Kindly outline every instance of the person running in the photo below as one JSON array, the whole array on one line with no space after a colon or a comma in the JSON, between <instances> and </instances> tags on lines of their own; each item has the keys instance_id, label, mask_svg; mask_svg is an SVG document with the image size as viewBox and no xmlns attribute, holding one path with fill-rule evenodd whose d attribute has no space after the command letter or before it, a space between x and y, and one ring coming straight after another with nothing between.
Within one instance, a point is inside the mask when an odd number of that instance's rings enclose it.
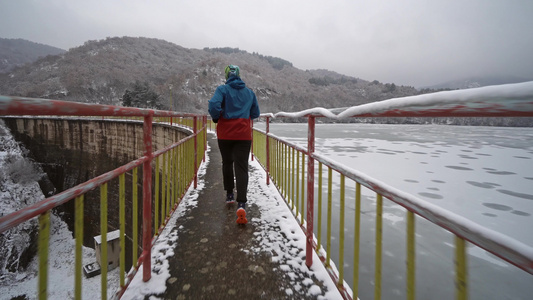
<instances>
[{"instance_id":1,"label":"person running","mask_svg":"<svg viewBox=\"0 0 533 300\"><path fill-rule=\"evenodd\" d=\"M252 131L251 120L259 117L260 111L256 95L252 90L248 88L240 77L240 70L238 66L234 65L228 65L225 69L225 73L226 83L217 87L213 96L209 101L209 105L208 110L213 122L217 123L217 138L222 160L223 183L226 194L226 203L230 204L235 202L234 191L235 186L234 179L236 182L236 188L238 205L236 222L239 224L247 224L246 213L247 192L249 175L248 172L248 162L252 139Z\"/></svg>"}]
</instances>

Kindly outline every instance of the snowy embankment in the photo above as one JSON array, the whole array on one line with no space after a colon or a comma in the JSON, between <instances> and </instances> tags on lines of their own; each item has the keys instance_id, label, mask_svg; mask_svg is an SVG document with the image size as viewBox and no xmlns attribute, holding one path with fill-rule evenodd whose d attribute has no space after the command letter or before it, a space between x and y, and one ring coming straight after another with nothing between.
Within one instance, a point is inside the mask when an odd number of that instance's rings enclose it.
<instances>
[{"instance_id":1,"label":"snowy embankment","mask_svg":"<svg viewBox=\"0 0 533 300\"><path fill-rule=\"evenodd\" d=\"M36 253L38 230L38 220L35 218L31 220L0 234L0 293L2 299L10 299L16 297L23 296L27 299L37 299L38 259ZM38 166L25 157L25 151L14 139L4 125L0 122L0 215L3 216L44 199L45 198L37 182L41 176L42 172ZM59 217L52 213L50 217L51 226L50 233L48 267L48 299L67 299L74 298L74 251L75 241L65 222ZM100 294L100 277L98 276L89 279L83 278L83 297L88 299ZM94 249L83 247L83 263L86 264L96 261ZM108 274L109 286L114 287L118 285L118 272L116 268ZM114 288L108 291L109 297L115 292Z\"/></svg>"},{"instance_id":2,"label":"snowy embankment","mask_svg":"<svg viewBox=\"0 0 533 300\"><path fill-rule=\"evenodd\" d=\"M43 199L44 197L36 181L39 177L38 172L34 166L29 160L25 158L23 150L11 135L8 129L4 127L3 121L0 123L0 215L3 216ZM0 282L8 281L20 277L17 272L26 268L29 262L26 257L30 256L33 249L29 246L36 241L38 226L38 221L34 219L0 234Z\"/></svg>"}]
</instances>

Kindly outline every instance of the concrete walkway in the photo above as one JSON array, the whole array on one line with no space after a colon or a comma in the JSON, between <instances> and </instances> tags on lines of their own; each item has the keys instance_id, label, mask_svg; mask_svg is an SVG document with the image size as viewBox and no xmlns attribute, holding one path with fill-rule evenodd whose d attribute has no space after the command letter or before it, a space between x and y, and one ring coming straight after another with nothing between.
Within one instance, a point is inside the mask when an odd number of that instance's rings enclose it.
<instances>
[{"instance_id":1,"label":"concrete walkway","mask_svg":"<svg viewBox=\"0 0 533 300\"><path fill-rule=\"evenodd\" d=\"M327 284L315 278L308 272L293 268L282 267L283 261L272 258L272 251L260 251L261 243L259 239L263 234L258 231L264 231L264 222L256 221L261 219L261 212L254 202L264 200L264 195L250 195L247 210L248 225L236 225L236 204L228 207L225 202L225 192L222 185L221 159L216 139L209 134L208 141L210 147L209 162L205 176L205 186L199 193L197 206L187 210L184 215L178 218L174 227L178 235L177 245L174 250L174 255L169 260L171 277L167 281L165 294L156 296L166 299L325 299ZM249 190L257 191L257 178L251 178ZM279 231L279 225L273 224L268 226L273 231ZM304 249L298 249L294 256L302 256ZM291 243L290 239L285 237L287 245Z\"/></svg>"}]
</instances>

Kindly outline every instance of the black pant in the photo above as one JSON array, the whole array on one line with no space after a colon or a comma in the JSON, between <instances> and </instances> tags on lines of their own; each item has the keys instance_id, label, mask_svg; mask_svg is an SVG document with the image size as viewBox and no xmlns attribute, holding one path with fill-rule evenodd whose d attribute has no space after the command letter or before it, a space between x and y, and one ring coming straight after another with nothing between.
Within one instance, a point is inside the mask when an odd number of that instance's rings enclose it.
<instances>
[{"instance_id":1,"label":"black pant","mask_svg":"<svg viewBox=\"0 0 533 300\"><path fill-rule=\"evenodd\" d=\"M220 140L219 138L218 143L222 158L223 183L225 191L232 193L235 186L234 177L236 181L237 191L237 202L247 202L247 191L249 174L248 173L248 161L251 145L251 140Z\"/></svg>"}]
</instances>

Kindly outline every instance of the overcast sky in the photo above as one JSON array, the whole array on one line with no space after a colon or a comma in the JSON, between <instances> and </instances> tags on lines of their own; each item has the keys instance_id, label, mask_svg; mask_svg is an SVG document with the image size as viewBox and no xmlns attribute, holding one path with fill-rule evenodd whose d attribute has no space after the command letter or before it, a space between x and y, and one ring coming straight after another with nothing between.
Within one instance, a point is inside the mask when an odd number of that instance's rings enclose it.
<instances>
[{"instance_id":1,"label":"overcast sky","mask_svg":"<svg viewBox=\"0 0 533 300\"><path fill-rule=\"evenodd\" d=\"M86 40L98 40L118 36L149 37L163 39L187 48L230 47L282 58L291 62L299 69L326 69L363 79L420 87L473 76L495 75L518 76L533 80L533 0L367 0L361 1L351 0L241 0L213 1L199 0L0 0L0 38L21 38L65 49L82 45Z\"/></svg>"}]
</instances>

